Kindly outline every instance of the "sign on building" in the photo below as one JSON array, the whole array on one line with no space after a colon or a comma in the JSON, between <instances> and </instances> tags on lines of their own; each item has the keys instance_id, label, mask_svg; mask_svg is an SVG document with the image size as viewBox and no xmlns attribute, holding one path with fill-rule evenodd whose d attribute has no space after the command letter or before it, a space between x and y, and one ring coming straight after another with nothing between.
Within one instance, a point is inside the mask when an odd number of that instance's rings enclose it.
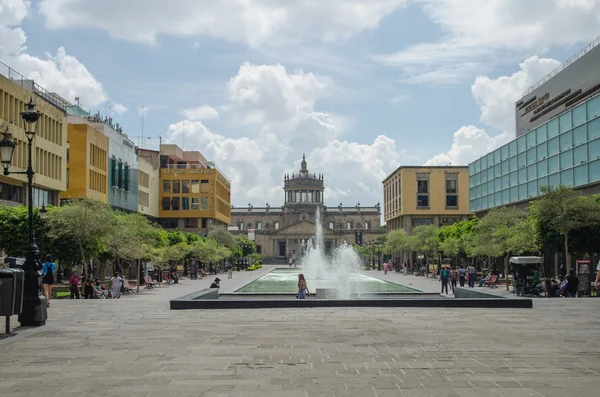
<instances>
[{"instance_id":1,"label":"sign on building","mask_svg":"<svg viewBox=\"0 0 600 397\"><path fill-rule=\"evenodd\" d=\"M255 229L248 229L248 239L252 241L256 240L255 239Z\"/></svg>"}]
</instances>

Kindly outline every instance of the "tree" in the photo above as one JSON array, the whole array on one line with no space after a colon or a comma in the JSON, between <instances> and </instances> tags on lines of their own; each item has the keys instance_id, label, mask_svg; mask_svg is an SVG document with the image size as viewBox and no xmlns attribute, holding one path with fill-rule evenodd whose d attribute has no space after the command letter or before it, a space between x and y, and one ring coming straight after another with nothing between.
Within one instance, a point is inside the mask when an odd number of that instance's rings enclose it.
<instances>
[{"instance_id":1,"label":"tree","mask_svg":"<svg viewBox=\"0 0 600 397\"><path fill-rule=\"evenodd\" d=\"M402 252L407 251L409 247L408 235L405 230L401 229L397 229L392 231L387 234L387 238L385 250L388 252L396 254Z\"/></svg>"},{"instance_id":2,"label":"tree","mask_svg":"<svg viewBox=\"0 0 600 397\"><path fill-rule=\"evenodd\" d=\"M212 239L216 241L220 244L229 248L232 248L235 244L235 240L233 235L225 228L215 227L208 234L208 238Z\"/></svg>"},{"instance_id":3,"label":"tree","mask_svg":"<svg viewBox=\"0 0 600 397\"><path fill-rule=\"evenodd\" d=\"M408 240L409 247L414 251L422 254L426 257L432 256L437 252L439 243L438 227L431 225L422 225L414 228L411 235Z\"/></svg>"},{"instance_id":4,"label":"tree","mask_svg":"<svg viewBox=\"0 0 600 397\"><path fill-rule=\"evenodd\" d=\"M68 204L48 213L47 222L49 227L48 234L50 238L62 238L69 239L76 242L78 247L81 260L84 270L84 274L87 274L87 259L98 255L102 250L102 246L103 240L111 226L110 221L112 214L112 209L105 203L96 200L86 199L74 199Z\"/></svg>"},{"instance_id":5,"label":"tree","mask_svg":"<svg viewBox=\"0 0 600 397\"><path fill-rule=\"evenodd\" d=\"M7 256L22 257L27 249L28 243L28 209L24 206L0 206L0 249L4 250ZM36 232L36 238L39 238L42 225L38 209L34 209L34 229Z\"/></svg>"},{"instance_id":6,"label":"tree","mask_svg":"<svg viewBox=\"0 0 600 397\"><path fill-rule=\"evenodd\" d=\"M512 252L537 252L539 249L537 242L537 237L530 220L527 211L512 207L502 207L493 209L481 219L475 227L475 233L468 241L469 246L468 251L472 257L483 257L485 262L489 264L496 258L507 256ZM508 263L506 260L505 265L505 273L508 273Z\"/></svg>"},{"instance_id":7,"label":"tree","mask_svg":"<svg viewBox=\"0 0 600 397\"><path fill-rule=\"evenodd\" d=\"M600 223L600 204L592 197L583 196L578 192L570 188L561 185L556 188L550 187L543 188L543 195L532 203L530 210L532 214L536 230L545 236L549 232L557 232L562 235L567 271L571 270L571 261L569 247L570 238L575 230L588 227L597 227Z\"/></svg>"}]
</instances>

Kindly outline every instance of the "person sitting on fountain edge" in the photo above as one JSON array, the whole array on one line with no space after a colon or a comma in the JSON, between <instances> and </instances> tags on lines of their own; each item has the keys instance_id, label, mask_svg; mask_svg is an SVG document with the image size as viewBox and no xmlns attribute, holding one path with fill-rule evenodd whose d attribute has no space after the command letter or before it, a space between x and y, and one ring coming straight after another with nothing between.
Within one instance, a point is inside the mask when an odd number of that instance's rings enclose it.
<instances>
[{"instance_id":1,"label":"person sitting on fountain edge","mask_svg":"<svg viewBox=\"0 0 600 397\"><path fill-rule=\"evenodd\" d=\"M210 288L218 288L216 289L220 288L220 285L219 284L221 280L217 277L210 286Z\"/></svg>"},{"instance_id":2,"label":"person sitting on fountain edge","mask_svg":"<svg viewBox=\"0 0 600 397\"><path fill-rule=\"evenodd\" d=\"M306 280L303 274L299 274L298 277L298 290L297 299L305 299L307 294L310 294L308 290Z\"/></svg>"}]
</instances>

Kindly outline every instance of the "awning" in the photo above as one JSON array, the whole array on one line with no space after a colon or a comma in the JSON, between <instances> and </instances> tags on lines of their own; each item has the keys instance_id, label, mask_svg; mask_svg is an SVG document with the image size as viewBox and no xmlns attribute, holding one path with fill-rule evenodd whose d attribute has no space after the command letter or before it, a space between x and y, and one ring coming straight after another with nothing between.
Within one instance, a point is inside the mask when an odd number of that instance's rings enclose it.
<instances>
[{"instance_id":1,"label":"awning","mask_svg":"<svg viewBox=\"0 0 600 397\"><path fill-rule=\"evenodd\" d=\"M525 265L532 264L543 264L542 259L541 257L531 256L524 256L522 257L511 257L509 261L510 263L517 264Z\"/></svg>"}]
</instances>

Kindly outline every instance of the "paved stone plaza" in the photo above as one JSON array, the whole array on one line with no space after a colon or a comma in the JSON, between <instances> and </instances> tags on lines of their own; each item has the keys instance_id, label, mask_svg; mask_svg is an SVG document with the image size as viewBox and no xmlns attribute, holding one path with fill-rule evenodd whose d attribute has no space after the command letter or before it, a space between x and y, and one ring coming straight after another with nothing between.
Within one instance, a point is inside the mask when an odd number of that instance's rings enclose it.
<instances>
[{"instance_id":1,"label":"paved stone plaza","mask_svg":"<svg viewBox=\"0 0 600 397\"><path fill-rule=\"evenodd\" d=\"M16 329L17 336L0 339L0 396L176 396L229 397L278 396L291 397L324 396L511 396L555 396L596 395L600 384L600 299L536 299L532 310L504 310L452 309L440 310L368 308L346 309L170 311L168 300L208 286L212 278L197 281L183 280L181 284L150 290L116 300L67 300L53 301L47 326L35 329ZM233 282L222 275L223 291L228 292L269 269L265 268L253 273L235 273ZM436 281L406 276L405 281L438 288Z\"/></svg>"}]
</instances>

